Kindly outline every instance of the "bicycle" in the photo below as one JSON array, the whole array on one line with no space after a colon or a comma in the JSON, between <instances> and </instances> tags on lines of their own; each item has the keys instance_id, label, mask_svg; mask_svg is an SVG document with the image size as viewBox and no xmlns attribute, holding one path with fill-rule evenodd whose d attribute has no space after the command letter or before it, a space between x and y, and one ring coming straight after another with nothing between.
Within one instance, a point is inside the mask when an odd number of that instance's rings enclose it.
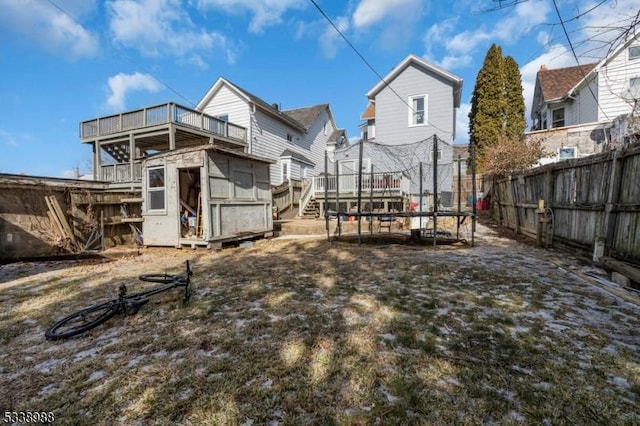
<instances>
[{"instance_id":1,"label":"bicycle","mask_svg":"<svg viewBox=\"0 0 640 426\"><path fill-rule=\"evenodd\" d=\"M144 274L139 276L138 280L162 284L153 288L135 293L127 294L127 288L125 284L121 284L118 288L118 297L97 305L85 308L59 320L46 330L45 337L49 340L57 340L71 337L81 334L102 324L117 314L135 315L143 305L149 302L151 296L179 287L184 287L184 295L183 302L188 302L191 294L189 286L193 272L188 260L186 263L186 276L162 274Z\"/></svg>"}]
</instances>

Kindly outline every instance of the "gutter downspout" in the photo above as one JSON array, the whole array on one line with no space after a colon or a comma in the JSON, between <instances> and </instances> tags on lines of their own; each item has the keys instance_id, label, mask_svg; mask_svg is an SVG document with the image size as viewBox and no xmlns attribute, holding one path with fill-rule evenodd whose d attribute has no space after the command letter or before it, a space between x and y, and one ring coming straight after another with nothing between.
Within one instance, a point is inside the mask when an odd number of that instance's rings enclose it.
<instances>
[{"instance_id":1,"label":"gutter downspout","mask_svg":"<svg viewBox=\"0 0 640 426\"><path fill-rule=\"evenodd\" d=\"M250 112L249 118L248 135L248 152L249 154L253 154L253 124L256 111L256 107L254 102L249 102Z\"/></svg>"}]
</instances>

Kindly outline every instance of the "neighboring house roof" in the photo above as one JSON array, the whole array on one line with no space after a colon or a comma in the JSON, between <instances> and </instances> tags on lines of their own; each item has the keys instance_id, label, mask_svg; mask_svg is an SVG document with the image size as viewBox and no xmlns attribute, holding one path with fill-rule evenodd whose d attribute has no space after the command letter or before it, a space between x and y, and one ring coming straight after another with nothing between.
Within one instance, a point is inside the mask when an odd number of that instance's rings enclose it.
<instances>
[{"instance_id":1,"label":"neighboring house roof","mask_svg":"<svg viewBox=\"0 0 640 426\"><path fill-rule=\"evenodd\" d=\"M542 98L544 102L548 102L564 98L572 89L588 75L590 71L596 67L597 63L593 63L583 65L554 69L547 69L543 64L537 74L537 78L542 92Z\"/></svg>"},{"instance_id":2,"label":"neighboring house roof","mask_svg":"<svg viewBox=\"0 0 640 426\"><path fill-rule=\"evenodd\" d=\"M470 157L469 151L469 147L468 143L463 145L453 145L453 159L456 161L459 155L462 160L465 160Z\"/></svg>"},{"instance_id":3,"label":"neighboring house roof","mask_svg":"<svg viewBox=\"0 0 640 426\"><path fill-rule=\"evenodd\" d=\"M281 153L280 158L289 158L289 157L299 162L305 163L315 167L315 163L306 157L296 152L289 149L286 149Z\"/></svg>"},{"instance_id":4,"label":"neighboring house roof","mask_svg":"<svg viewBox=\"0 0 640 426\"><path fill-rule=\"evenodd\" d=\"M294 109L282 111L282 113L288 116L299 123L308 131L315 122L321 113L329 107L327 103L313 106Z\"/></svg>"},{"instance_id":5,"label":"neighboring house roof","mask_svg":"<svg viewBox=\"0 0 640 426\"><path fill-rule=\"evenodd\" d=\"M363 113L361 117L362 121L363 120L375 119L375 103L371 102L370 102L366 109Z\"/></svg>"},{"instance_id":6,"label":"neighboring house roof","mask_svg":"<svg viewBox=\"0 0 640 426\"><path fill-rule=\"evenodd\" d=\"M220 77L209 90L205 96L201 100L196 107L197 110L202 111L221 87L225 84L248 102L254 103L254 105L273 117L282 121L294 128L302 132L307 132L304 126L296 120L283 113L279 108L269 104L260 98L241 88L223 77Z\"/></svg>"},{"instance_id":7,"label":"neighboring house roof","mask_svg":"<svg viewBox=\"0 0 640 426\"><path fill-rule=\"evenodd\" d=\"M410 65L414 65L422 68L429 72L433 73L451 82L454 90L454 106L459 108L461 101L461 95L463 82L462 78L443 69L415 55L410 54L366 94L369 99L374 99L377 94L388 85Z\"/></svg>"},{"instance_id":8,"label":"neighboring house roof","mask_svg":"<svg viewBox=\"0 0 640 426\"><path fill-rule=\"evenodd\" d=\"M330 141L341 142L340 138L344 138L342 139L343 143L348 141L346 131L345 129L336 129L330 136L328 140Z\"/></svg>"}]
</instances>

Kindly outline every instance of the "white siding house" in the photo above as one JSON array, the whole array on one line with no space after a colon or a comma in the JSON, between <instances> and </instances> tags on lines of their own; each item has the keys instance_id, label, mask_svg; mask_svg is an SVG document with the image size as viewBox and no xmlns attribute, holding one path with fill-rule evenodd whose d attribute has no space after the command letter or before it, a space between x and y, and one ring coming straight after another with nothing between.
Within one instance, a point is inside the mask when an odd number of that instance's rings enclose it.
<instances>
[{"instance_id":1,"label":"white siding house","mask_svg":"<svg viewBox=\"0 0 640 426\"><path fill-rule=\"evenodd\" d=\"M612 143L616 144L624 142L625 134L617 128L620 123L626 129L626 118L632 111L640 98L640 34L624 42L598 63L549 70L543 64L537 74L531 116L533 123L532 131L526 135L529 140L542 140L545 147L551 156L541 161L545 163L570 158L582 157L603 151Z\"/></svg>"},{"instance_id":2,"label":"white siding house","mask_svg":"<svg viewBox=\"0 0 640 426\"><path fill-rule=\"evenodd\" d=\"M323 170L323 162L324 152L328 149L333 149L345 132L338 130L328 104L283 111L276 105L272 105L223 78L219 78L197 105L197 109L205 113L247 127L247 153L274 161L270 168L271 183L274 187L290 180L298 180L315 176Z\"/></svg>"}]
</instances>

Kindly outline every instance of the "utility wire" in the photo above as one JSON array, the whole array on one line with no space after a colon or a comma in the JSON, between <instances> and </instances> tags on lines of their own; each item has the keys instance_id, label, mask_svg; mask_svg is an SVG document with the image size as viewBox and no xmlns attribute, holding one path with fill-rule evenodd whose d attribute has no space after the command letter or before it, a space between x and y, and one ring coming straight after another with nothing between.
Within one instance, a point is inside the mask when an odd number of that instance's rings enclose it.
<instances>
[{"instance_id":1,"label":"utility wire","mask_svg":"<svg viewBox=\"0 0 640 426\"><path fill-rule=\"evenodd\" d=\"M136 61L131 57L125 53L120 49L116 47L111 43L110 44L111 47L116 50L126 59L130 62L137 67L141 69L155 80L160 84L195 108L198 105L192 101L177 90L164 81L162 80L151 72L145 67ZM68 17L77 24L84 29L84 25L80 23L77 19L56 3L52 0L45 0L49 3L55 8Z\"/></svg>"},{"instance_id":2,"label":"utility wire","mask_svg":"<svg viewBox=\"0 0 640 426\"><path fill-rule=\"evenodd\" d=\"M566 27L565 22L562 17L557 4L556 0L552 0L557 15L560 21L560 24L563 30L571 51L575 60L578 65L581 65L579 59L572 43ZM600 104L599 100L594 93L590 85L586 85L588 89L596 103L599 109L607 120L610 118L608 116ZM586 78L586 74L584 70L580 69L583 79Z\"/></svg>"},{"instance_id":3,"label":"utility wire","mask_svg":"<svg viewBox=\"0 0 640 426\"><path fill-rule=\"evenodd\" d=\"M415 109L402 97L395 91L385 79L370 63L359 51L336 25L332 20L317 3L315 0L309 0L334 29L363 62L379 79L383 83L385 88L389 88L394 95L399 99L414 113L416 113ZM426 122L444 134L452 135L452 132L447 131L440 128L428 120Z\"/></svg>"}]
</instances>

